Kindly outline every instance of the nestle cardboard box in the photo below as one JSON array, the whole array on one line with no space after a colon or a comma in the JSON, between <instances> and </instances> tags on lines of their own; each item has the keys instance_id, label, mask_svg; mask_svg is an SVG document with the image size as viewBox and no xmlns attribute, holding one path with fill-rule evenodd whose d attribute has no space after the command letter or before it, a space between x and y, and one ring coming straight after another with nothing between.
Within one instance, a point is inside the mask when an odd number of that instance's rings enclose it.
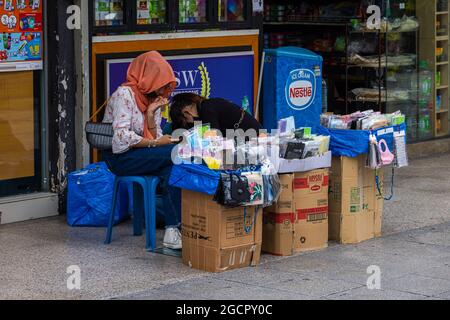
<instances>
[{"instance_id":1,"label":"nestle cardboard box","mask_svg":"<svg viewBox=\"0 0 450 320\"><path fill-rule=\"evenodd\" d=\"M330 189L329 202L330 206L329 219L329 234L330 240L335 240L345 244L353 244L362 242L376 237L381 236L383 206L384 202L383 198L378 191L375 178L376 174L374 170L369 169L365 167L366 159L366 155L362 155L356 158L340 157L333 158L330 176ZM380 169L380 181L383 181L383 173Z\"/></svg>"},{"instance_id":2,"label":"nestle cardboard box","mask_svg":"<svg viewBox=\"0 0 450 320\"><path fill-rule=\"evenodd\" d=\"M253 207L229 209L214 202L212 196L183 190L182 211L183 262L193 268L210 272L220 272L245 267L258 265L260 261L262 237L262 211Z\"/></svg>"},{"instance_id":3,"label":"nestle cardboard box","mask_svg":"<svg viewBox=\"0 0 450 320\"><path fill-rule=\"evenodd\" d=\"M297 217L297 222L295 228L295 252L302 252L322 249L328 247L328 203L329 181L329 169L321 169L303 173L296 173L294 183L294 201Z\"/></svg>"},{"instance_id":4,"label":"nestle cardboard box","mask_svg":"<svg viewBox=\"0 0 450 320\"><path fill-rule=\"evenodd\" d=\"M282 192L278 203L271 207L266 209L264 213L263 236L263 251L274 255L289 256L297 252L302 252L321 249L328 247L328 169L321 169L304 173L288 174L280 175L282 187Z\"/></svg>"}]
</instances>

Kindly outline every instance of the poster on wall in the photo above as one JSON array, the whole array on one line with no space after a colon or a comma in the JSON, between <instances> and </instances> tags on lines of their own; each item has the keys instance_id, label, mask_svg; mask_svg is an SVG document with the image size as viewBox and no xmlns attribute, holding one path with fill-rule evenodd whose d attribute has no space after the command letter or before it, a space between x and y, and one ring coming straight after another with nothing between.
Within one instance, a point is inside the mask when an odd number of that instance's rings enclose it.
<instances>
[{"instance_id":1,"label":"poster on wall","mask_svg":"<svg viewBox=\"0 0 450 320\"><path fill-rule=\"evenodd\" d=\"M177 87L173 95L186 92L192 92L207 98L224 98L246 109L249 113L253 113L254 101L254 52L235 52L230 53L176 56L165 57L171 65L174 70L177 81ZM106 93L108 97L125 81L127 70L132 59L112 59L106 61L106 82L107 84ZM169 119L169 110L166 109L163 113L163 127Z\"/></svg>"},{"instance_id":2,"label":"poster on wall","mask_svg":"<svg viewBox=\"0 0 450 320\"><path fill-rule=\"evenodd\" d=\"M43 51L43 40L42 33L43 29L42 8L42 0L0 0L0 71L31 70L42 69Z\"/></svg>"}]
</instances>

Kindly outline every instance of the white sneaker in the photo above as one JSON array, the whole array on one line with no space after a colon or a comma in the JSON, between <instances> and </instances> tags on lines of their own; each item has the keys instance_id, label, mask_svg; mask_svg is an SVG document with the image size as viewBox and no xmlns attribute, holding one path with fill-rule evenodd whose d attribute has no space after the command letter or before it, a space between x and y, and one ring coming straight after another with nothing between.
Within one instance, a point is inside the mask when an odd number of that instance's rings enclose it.
<instances>
[{"instance_id":1,"label":"white sneaker","mask_svg":"<svg viewBox=\"0 0 450 320\"><path fill-rule=\"evenodd\" d=\"M163 245L167 248L175 250L181 250L182 248L182 238L180 230L177 228L167 228L165 234Z\"/></svg>"}]
</instances>

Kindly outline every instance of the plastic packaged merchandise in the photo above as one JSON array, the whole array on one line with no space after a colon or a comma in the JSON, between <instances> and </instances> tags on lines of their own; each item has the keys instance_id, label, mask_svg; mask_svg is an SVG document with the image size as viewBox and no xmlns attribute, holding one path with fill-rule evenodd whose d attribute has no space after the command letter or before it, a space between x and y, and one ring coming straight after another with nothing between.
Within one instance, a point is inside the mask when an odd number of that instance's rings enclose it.
<instances>
[{"instance_id":1,"label":"plastic packaged merchandise","mask_svg":"<svg viewBox=\"0 0 450 320\"><path fill-rule=\"evenodd\" d=\"M372 110L361 112L359 111L349 115L321 114L321 126L331 129L342 129L347 130L351 129L356 130L373 130L384 127L404 124L406 120L405 116L399 111L389 114L382 114L379 112L375 112Z\"/></svg>"}]
</instances>

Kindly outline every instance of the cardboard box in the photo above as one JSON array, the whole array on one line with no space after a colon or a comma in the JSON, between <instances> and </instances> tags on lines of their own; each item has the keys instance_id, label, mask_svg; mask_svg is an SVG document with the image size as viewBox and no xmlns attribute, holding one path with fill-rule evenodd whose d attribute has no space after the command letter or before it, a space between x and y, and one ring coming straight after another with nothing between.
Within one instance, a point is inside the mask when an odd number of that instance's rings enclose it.
<instances>
[{"instance_id":1,"label":"cardboard box","mask_svg":"<svg viewBox=\"0 0 450 320\"><path fill-rule=\"evenodd\" d=\"M315 157L311 157L304 159L289 160L283 159L279 157L279 147L278 150L278 155L274 152L270 157L271 162L274 164L275 168L278 168L278 173L281 174L287 173L306 172L322 168L327 168L331 167L332 157L332 153L328 152L320 156Z\"/></svg>"},{"instance_id":2,"label":"cardboard box","mask_svg":"<svg viewBox=\"0 0 450 320\"><path fill-rule=\"evenodd\" d=\"M375 171L365 167L366 157L364 154L356 158L340 157L333 157L332 166L330 177L330 192L329 201L330 205L329 222L329 236L331 240L335 240L345 244L353 244L362 242L376 237L381 236L383 206L384 202L383 198L378 191L375 180ZM383 181L383 171L380 169L380 181Z\"/></svg>"},{"instance_id":3,"label":"cardboard box","mask_svg":"<svg viewBox=\"0 0 450 320\"><path fill-rule=\"evenodd\" d=\"M229 209L214 202L212 196L183 190L182 207L183 262L193 268L210 272L220 272L245 267L258 265L260 260L262 237L262 211L252 207ZM245 217L245 209L247 214Z\"/></svg>"},{"instance_id":4,"label":"cardboard box","mask_svg":"<svg viewBox=\"0 0 450 320\"><path fill-rule=\"evenodd\" d=\"M303 252L322 249L328 247L328 202L329 180L329 169L321 169L303 173L296 173L294 183L294 202L297 218L297 222L295 226L295 244L294 248L295 252Z\"/></svg>"},{"instance_id":5,"label":"cardboard box","mask_svg":"<svg viewBox=\"0 0 450 320\"><path fill-rule=\"evenodd\" d=\"M263 236L263 251L274 255L289 256L293 254L294 250L294 230L297 219L295 212L294 197L294 174L282 174L284 175L279 175L282 189L280 197L277 203L271 207L264 209Z\"/></svg>"},{"instance_id":6,"label":"cardboard box","mask_svg":"<svg viewBox=\"0 0 450 320\"><path fill-rule=\"evenodd\" d=\"M322 169L311 171L306 173L286 174L280 176L282 187L282 193L278 203L271 207L266 209L264 213L263 236L263 251L274 255L289 256L297 252L304 252L328 247L328 169Z\"/></svg>"}]
</instances>

